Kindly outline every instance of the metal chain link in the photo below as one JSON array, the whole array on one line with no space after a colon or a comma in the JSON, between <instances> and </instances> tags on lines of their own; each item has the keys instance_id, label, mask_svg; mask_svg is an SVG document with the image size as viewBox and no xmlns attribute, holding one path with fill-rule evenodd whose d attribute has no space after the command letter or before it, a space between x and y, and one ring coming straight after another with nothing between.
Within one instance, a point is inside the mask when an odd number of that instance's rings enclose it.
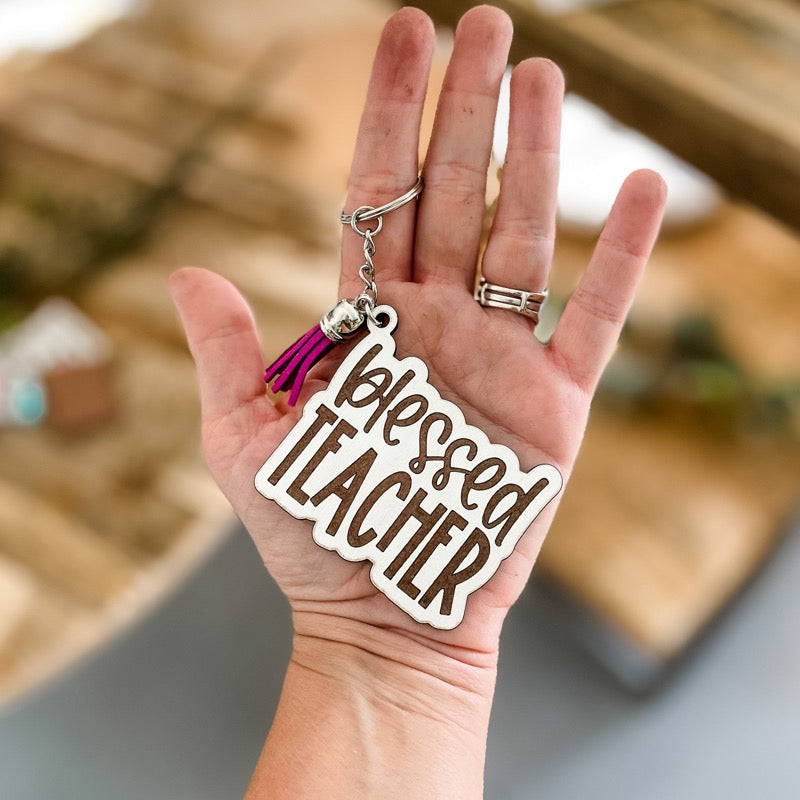
<instances>
[{"instance_id":1,"label":"metal chain link","mask_svg":"<svg viewBox=\"0 0 800 800\"><path fill-rule=\"evenodd\" d=\"M358 227L358 223L361 219L360 214L369 213L374 209L369 206L361 206L350 216L349 223L354 232L363 238L363 246L364 262L359 269L359 275L364 285L362 290L353 300L354 304L372 319L373 317L373 309L378 303L378 289L375 280L375 269L373 259L376 249L374 238L381 230L383 225L383 217L377 217L374 228L366 227L362 230Z\"/></svg>"},{"instance_id":2,"label":"metal chain link","mask_svg":"<svg viewBox=\"0 0 800 800\"><path fill-rule=\"evenodd\" d=\"M375 279L375 270L373 259L376 249L374 239L383 228L383 215L395 210L418 196L422 190L423 183L421 174L413 188L389 203L379 207L365 205L358 208L350 214L341 213L342 224L349 224L353 231L364 239L363 245L364 261L358 273L364 285L362 291L352 300L353 304L367 315L372 321L377 323L374 310L378 303L378 289ZM358 225L375 220L375 227L366 227L362 230Z\"/></svg>"},{"instance_id":3,"label":"metal chain link","mask_svg":"<svg viewBox=\"0 0 800 800\"><path fill-rule=\"evenodd\" d=\"M364 263L359 269L359 275L364 285L364 287L359 295L355 298L355 304L369 314L374 306L378 305L378 289L375 280L375 269L372 256L373 257L375 253L375 245L372 231L367 230L364 235L364 243L363 247L364 257Z\"/></svg>"}]
</instances>

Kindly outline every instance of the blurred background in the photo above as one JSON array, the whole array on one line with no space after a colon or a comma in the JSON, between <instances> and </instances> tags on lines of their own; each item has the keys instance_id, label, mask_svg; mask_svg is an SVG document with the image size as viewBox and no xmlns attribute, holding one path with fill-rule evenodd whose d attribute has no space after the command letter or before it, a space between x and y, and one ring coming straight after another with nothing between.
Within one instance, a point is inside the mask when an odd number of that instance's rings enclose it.
<instances>
[{"instance_id":1,"label":"blurred background","mask_svg":"<svg viewBox=\"0 0 800 800\"><path fill-rule=\"evenodd\" d=\"M288 609L200 461L194 371L165 288L166 276L183 263L210 266L231 278L249 298L259 320L266 361L317 320L336 294L340 208L374 45L394 4L377 0L0 0L0 798L222 798L242 794L268 728L290 647ZM550 295L538 332L545 340L575 284L622 177L639 166L661 170L671 189L664 233L595 406L579 464L525 596L509 617L504 640L487 770L486 798L796 798L800 790L793 763L800 738L800 633L795 619L800 597L800 550L795 517L800 469L800 125L800 7L795 0L538 0L500 0L516 21L514 61L538 53L558 60L567 76L557 246ZM425 131L449 52L452 24L471 3L439 0L419 3L441 25ZM488 223L505 148L503 93L487 195Z\"/></svg>"}]
</instances>

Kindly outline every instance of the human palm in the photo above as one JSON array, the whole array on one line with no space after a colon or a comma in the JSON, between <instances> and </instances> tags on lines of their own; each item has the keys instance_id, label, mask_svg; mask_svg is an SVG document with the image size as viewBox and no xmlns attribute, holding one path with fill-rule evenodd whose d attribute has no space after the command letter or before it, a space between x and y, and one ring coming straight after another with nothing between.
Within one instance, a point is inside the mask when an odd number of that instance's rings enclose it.
<instances>
[{"instance_id":1,"label":"human palm","mask_svg":"<svg viewBox=\"0 0 800 800\"><path fill-rule=\"evenodd\" d=\"M400 321L394 335L399 359L414 354L427 364L430 383L493 441L515 451L523 469L550 462L568 477L580 443L593 390L614 345L660 222L665 190L659 177L649 172L634 173L623 186L590 263L548 346L540 346L527 319L510 311L481 308L472 297L483 218L485 187L497 95L512 31L505 15L483 6L466 14L459 26L425 163L425 188L421 199L389 214L376 238L375 267L381 301L395 306ZM416 623L384 598L369 580L369 562L352 563L318 547L311 538L311 523L293 518L255 492L253 475L298 419L305 399L325 386L344 354L334 351L309 374L298 409L268 400L261 378L262 360L251 315L236 289L217 275L189 268L174 275L171 286L197 365L202 399L204 449L211 471L251 534L265 564L290 601L296 618L344 621L376 631L389 630L432 645L485 652L494 646L504 615L524 586L556 507L550 502L491 580L469 598L463 624L449 632ZM546 284L554 242L560 107L564 82L550 61L534 59L517 66L512 81L509 143L499 203L481 268L491 282L537 291ZM417 174L418 132L433 43L431 23L421 12L404 8L387 23L377 54L354 156L347 207L382 204L408 190ZM360 291L361 239L345 228L340 297L354 297Z\"/></svg>"}]
</instances>

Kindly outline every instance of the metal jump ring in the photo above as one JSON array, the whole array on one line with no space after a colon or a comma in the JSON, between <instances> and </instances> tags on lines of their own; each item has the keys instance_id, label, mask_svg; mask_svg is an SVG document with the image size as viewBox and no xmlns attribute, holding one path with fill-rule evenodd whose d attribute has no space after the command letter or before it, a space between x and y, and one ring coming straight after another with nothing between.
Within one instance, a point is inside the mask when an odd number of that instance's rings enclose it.
<instances>
[{"instance_id":1,"label":"metal jump ring","mask_svg":"<svg viewBox=\"0 0 800 800\"><path fill-rule=\"evenodd\" d=\"M350 224L356 232L361 233L354 223L369 221L375 219L380 219L383 215L396 210L417 197L421 194L424 182L422 174L419 174L413 187L404 194L385 204L377 207L367 206L360 207L351 214L341 213L340 218L342 224ZM373 230L373 234L377 232Z\"/></svg>"},{"instance_id":2,"label":"metal jump ring","mask_svg":"<svg viewBox=\"0 0 800 800\"><path fill-rule=\"evenodd\" d=\"M367 217L360 217L358 213L367 210L372 210L372 206L365 206L358 207L349 217L348 221L352 229L359 235L363 237L374 236L378 234L382 229L383 221L382 217L377 217L377 224L375 228L365 228L363 231L357 227L358 222L367 221ZM372 247L374 253L374 243ZM375 219L373 217L369 219Z\"/></svg>"}]
</instances>

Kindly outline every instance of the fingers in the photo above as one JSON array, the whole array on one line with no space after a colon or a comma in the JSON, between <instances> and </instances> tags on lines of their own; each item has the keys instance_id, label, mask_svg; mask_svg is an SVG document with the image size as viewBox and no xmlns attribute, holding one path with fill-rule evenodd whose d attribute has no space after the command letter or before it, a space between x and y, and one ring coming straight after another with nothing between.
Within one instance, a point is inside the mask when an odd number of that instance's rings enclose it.
<instances>
[{"instance_id":1,"label":"fingers","mask_svg":"<svg viewBox=\"0 0 800 800\"><path fill-rule=\"evenodd\" d=\"M566 307L550 343L549 351L553 360L564 368L579 387L588 393L592 392L615 347L637 285L658 233L666 197L666 187L659 174L642 169L629 176L621 188L588 266Z\"/></svg>"},{"instance_id":2,"label":"fingers","mask_svg":"<svg viewBox=\"0 0 800 800\"><path fill-rule=\"evenodd\" d=\"M532 59L519 64L512 73L508 144L497 208L482 265L483 276L490 282L504 286L539 292L546 287L555 238L561 110L564 87L563 75L555 64L545 59Z\"/></svg>"},{"instance_id":3,"label":"fingers","mask_svg":"<svg viewBox=\"0 0 800 800\"><path fill-rule=\"evenodd\" d=\"M510 19L498 9L482 6L472 9L463 16L456 31L454 48L443 84L424 170L425 189L421 197L418 216L414 276L417 281L436 281L459 284L472 292L485 202L485 188L499 88L506 67L512 32Z\"/></svg>"},{"instance_id":4,"label":"fingers","mask_svg":"<svg viewBox=\"0 0 800 800\"><path fill-rule=\"evenodd\" d=\"M355 148L345 209L349 213L362 205L379 206L403 194L414 185L418 172L419 131L434 43L433 27L429 18L417 9L405 8L395 13L385 27L376 54ZM412 202L388 215L380 235L376 267L380 279L409 279L411 272L411 259L416 203ZM363 239L348 228L343 231L341 296L352 297L363 288L357 270L363 263Z\"/></svg>"},{"instance_id":5,"label":"fingers","mask_svg":"<svg viewBox=\"0 0 800 800\"><path fill-rule=\"evenodd\" d=\"M221 419L255 399L264 397L263 362L252 315L247 304L233 285L217 274L198 268L183 268L169 278L169 289L183 323L190 350L196 363L204 422ZM272 409L267 401L264 406Z\"/></svg>"}]
</instances>

